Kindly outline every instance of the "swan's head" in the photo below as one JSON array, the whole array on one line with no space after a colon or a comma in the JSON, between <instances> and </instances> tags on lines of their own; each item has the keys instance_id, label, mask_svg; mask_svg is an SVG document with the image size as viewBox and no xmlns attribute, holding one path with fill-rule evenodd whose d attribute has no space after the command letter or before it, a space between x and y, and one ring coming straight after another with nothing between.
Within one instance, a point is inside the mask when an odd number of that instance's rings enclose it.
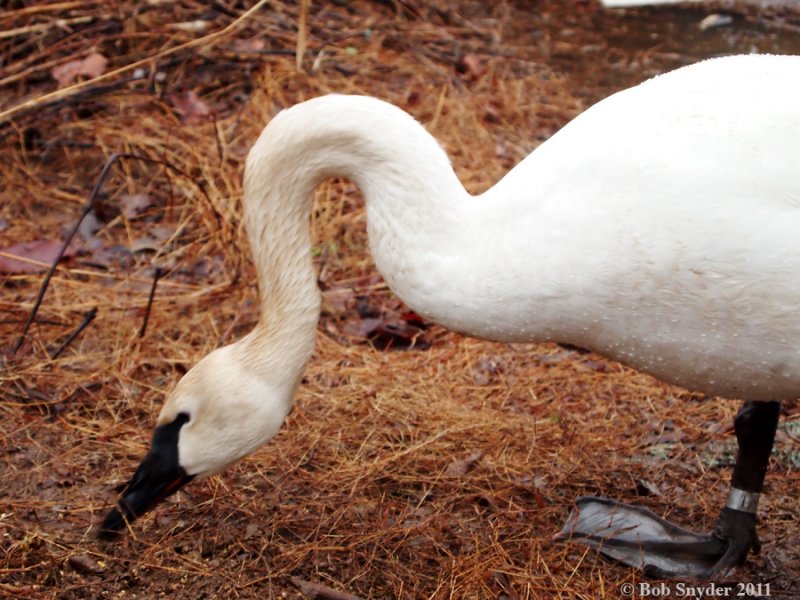
<instances>
[{"instance_id":1,"label":"swan's head","mask_svg":"<svg viewBox=\"0 0 800 600\"><path fill-rule=\"evenodd\" d=\"M278 431L290 410L298 377L277 377L271 380L242 360L235 344L214 351L203 359L182 378L168 398L160 414L149 450L124 490L118 506L108 514L99 531L100 537L111 537L120 529L192 480L214 474L247 455L271 439Z\"/></svg>"}]
</instances>

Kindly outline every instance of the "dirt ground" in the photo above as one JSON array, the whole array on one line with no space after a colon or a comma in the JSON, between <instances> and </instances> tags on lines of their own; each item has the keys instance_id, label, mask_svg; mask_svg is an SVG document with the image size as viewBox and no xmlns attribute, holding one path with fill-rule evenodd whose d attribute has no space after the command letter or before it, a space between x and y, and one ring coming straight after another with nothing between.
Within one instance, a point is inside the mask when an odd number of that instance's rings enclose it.
<instances>
[{"instance_id":1,"label":"dirt ground","mask_svg":"<svg viewBox=\"0 0 800 600\"><path fill-rule=\"evenodd\" d=\"M515 346L468 339L415 319L387 290L367 254L363 202L353 184L337 179L319 188L312 221L317 266L324 299L317 349L288 422L272 443L219 476L190 484L114 542L99 542L92 532L144 454L165 392L205 353L246 333L257 320L257 291L239 211L243 158L263 125L281 108L327 92L373 94L407 109L443 143L468 191L481 192L570 119L600 98L663 71L706 57L741 52L800 53L800 17L789 8L766 10L732 4L608 11L591 1L437 2L418 0L314 2L305 18L299 2L275 0L248 14L254 1L74 1L49 4L12 0L0 19L0 430L0 596L10 598L326 598L415 598L596 599L625 597L623 584L642 582L641 573L607 561L580 546L552 541L578 495L600 495L641 504L692 529L709 530L724 499L735 448L731 427L737 401L707 398L665 385L602 357L550 344ZM800 589L800 406L786 403L759 516L763 549L727 582L770 585L770 598L796 598ZM116 151L127 154L111 170L69 250L51 278L29 332L13 352L59 247L76 222L107 158ZM704 30L698 24L716 9L733 20Z\"/></svg>"}]
</instances>

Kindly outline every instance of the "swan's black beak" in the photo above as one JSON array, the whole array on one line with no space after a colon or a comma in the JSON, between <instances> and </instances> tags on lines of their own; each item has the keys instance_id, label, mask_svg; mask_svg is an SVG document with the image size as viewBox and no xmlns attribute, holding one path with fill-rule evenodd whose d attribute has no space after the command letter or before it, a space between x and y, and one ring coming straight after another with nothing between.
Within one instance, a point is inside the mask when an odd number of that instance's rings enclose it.
<instances>
[{"instance_id":1,"label":"swan's black beak","mask_svg":"<svg viewBox=\"0 0 800 600\"><path fill-rule=\"evenodd\" d=\"M159 426L155 430L150 448L133 476L124 489L117 507L110 511L100 526L97 534L100 539L113 539L123 527L148 511L161 501L175 492L193 479L178 462L178 437L182 426L189 421L189 416L181 412L173 422Z\"/></svg>"}]
</instances>

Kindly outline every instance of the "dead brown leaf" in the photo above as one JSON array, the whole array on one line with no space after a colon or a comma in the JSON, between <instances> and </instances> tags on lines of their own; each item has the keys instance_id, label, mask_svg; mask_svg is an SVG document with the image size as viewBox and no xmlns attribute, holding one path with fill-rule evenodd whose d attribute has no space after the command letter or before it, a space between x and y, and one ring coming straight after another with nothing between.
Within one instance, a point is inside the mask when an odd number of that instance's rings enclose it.
<instances>
[{"instance_id":1,"label":"dead brown leaf","mask_svg":"<svg viewBox=\"0 0 800 600\"><path fill-rule=\"evenodd\" d=\"M246 527L244 539L246 540L254 538L258 535L259 531L259 526L255 523L250 523Z\"/></svg>"},{"instance_id":2,"label":"dead brown leaf","mask_svg":"<svg viewBox=\"0 0 800 600\"><path fill-rule=\"evenodd\" d=\"M133 241L131 248L132 252L151 251L159 251L170 238L175 234L176 229L162 226L154 226L149 228L148 233L143 236L138 238Z\"/></svg>"},{"instance_id":3,"label":"dead brown leaf","mask_svg":"<svg viewBox=\"0 0 800 600\"><path fill-rule=\"evenodd\" d=\"M258 52L264 50L266 46L264 39L259 37L255 37L247 39L236 40L233 45L233 51L244 53L249 52Z\"/></svg>"},{"instance_id":4,"label":"dead brown leaf","mask_svg":"<svg viewBox=\"0 0 800 600\"><path fill-rule=\"evenodd\" d=\"M11 246L0 248L0 272L7 273L36 273L46 271L57 257L64 242L53 240L35 240L15 244ZM74 255L74 250L68 248L64 255L66 257Z\"/></svg>"},{"instance_id":5,"label":"dead brown leaf","mask_svg":"<svg viewBox=\"0 0 800 600\"><path fill-rule=\"evenodd\" d=\"M80 554L69 557L68 562L70 566L76 571L85 574L100 574L104 572L104 570L95 559L85 554Z\"/></svg>"},{"instance_id":6,"label":"dead brown leaf","mask_svg":"<svg viewBox=\"0 0 800 600\"><path fill-rule=\"evenodd\" d=\"M148 194L144 193L138 193L123 195L120 200L120 208L123 215L129 219L133 219L143 212L152 205L153 201L152 197Z\"/></svg>"},{"instance_id":7,"label":"dead brown leaf","mask_svg":"<svg viewBox=\"0 0 800 600\"><path fill-rule=\"evenodd\" d=\"M484 68L481 59L476 54L470 53L462 57L457 65L458 71L472 77L477 78L484 73Z\"/></svg>"},{"instance_id":8,"label":"dead brown leaf","mask_svg":"<svg viewBox=\"0 0 800 600\"><path fill-rule=\"evenodd\" d=\"M181 94L173 94L169 96L169 100L175 108L181 115L182 121L186 124L195 124L203 121L213 112L208 104L199 97L195 91L190 90Z\"/></svg>"},{"instance_id":9,"label":"dead brown leaf","mask_svg":"<svg viewBox=\"0 0 800 600\"><path fill-rule=\"evenodd\" d=\"M457 461L451 462L445 470L445 474L451 476L462 476L469 472L472 468L484 455L486 451L479 450L472 453L463 459Z\"/></svg>"},{"instance_id":10,"label":"dead brown leaf","mask_svg":"<svg viewBox=\"0 0 800 600\"><path fill-rule=\"evenodd\" d=\"M84 58L72 60L57 66L51 70L51 74L58 83L60 87L65 87L74 83L76 79L81 76L92 78L97 77L105 72L108 61L106 57L99 53L93 52Z\"/></svg>"},{"instance_id":11,"label":"dead brown leaf","mask_svg":"<svg viewBox=\"0 0 800 600\"><path fill-rule=\"evenodd\" d=\"M292 582L300 591L302 594L308 598L322 600L361 600L358 596L345 592L340 592L322 584L306 581L293 576Z\"/></svg>"},{"instance_id":12,"label":"dead brown leaf","mask_svg":"<svg viewBox=\"0 0 800 600\"><path fill-rule=\"evenodd\" d=\"M645 479L638 479L636 487L638 496L662 496L662 492L657 484L649 480Z\"/></svg>"}]
</instances>

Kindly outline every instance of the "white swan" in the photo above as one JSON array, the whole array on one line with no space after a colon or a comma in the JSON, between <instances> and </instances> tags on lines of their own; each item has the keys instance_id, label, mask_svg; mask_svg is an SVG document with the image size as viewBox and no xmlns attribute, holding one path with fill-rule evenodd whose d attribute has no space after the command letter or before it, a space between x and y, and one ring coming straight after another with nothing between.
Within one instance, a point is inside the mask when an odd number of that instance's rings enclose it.
<instances>
[{"instance_id":1,"label":"white swan","mask_svg":"<svg viewBox=\"0 0 800 600\"><path fill-rule=\"evenodd\" d=\"M261 321L248 336L203 358L178 384L161 411L152 447L115 509L102 525L108 534L193 478L214 474L272 439L285 419L314 344L321 299L312 265L308 219L314 187L329 176L348 176L362 189L367 204L370 247L378 268L393 291L415 311L442 325L474 336L507 342L556 341L588 348L670 382L707 394L768 402L747 404L736 424L741 446L739 474L714 536L691 538L714 558L676 567L666 558L626 560L672 573L706 575L739 563L755 543L755 506L777 421L777 402L800 394L800 57L740 56L706 61L671 72L609 97L580 115L525 159L488 192L472 198L460 184L444 151L422 126L400 109L374 98L332 95L311 100L279 113L264 130L249 154L245 170L244 217L255 257L261 297ZM622 504L610 507L630 519L664 525ZM595 538L575 514L569 526L591 543ZM601 502L586 501L585 515L608 517ZM671 530L657 534L656 546L679 535Z\"/></svg>"}]
</instances>

